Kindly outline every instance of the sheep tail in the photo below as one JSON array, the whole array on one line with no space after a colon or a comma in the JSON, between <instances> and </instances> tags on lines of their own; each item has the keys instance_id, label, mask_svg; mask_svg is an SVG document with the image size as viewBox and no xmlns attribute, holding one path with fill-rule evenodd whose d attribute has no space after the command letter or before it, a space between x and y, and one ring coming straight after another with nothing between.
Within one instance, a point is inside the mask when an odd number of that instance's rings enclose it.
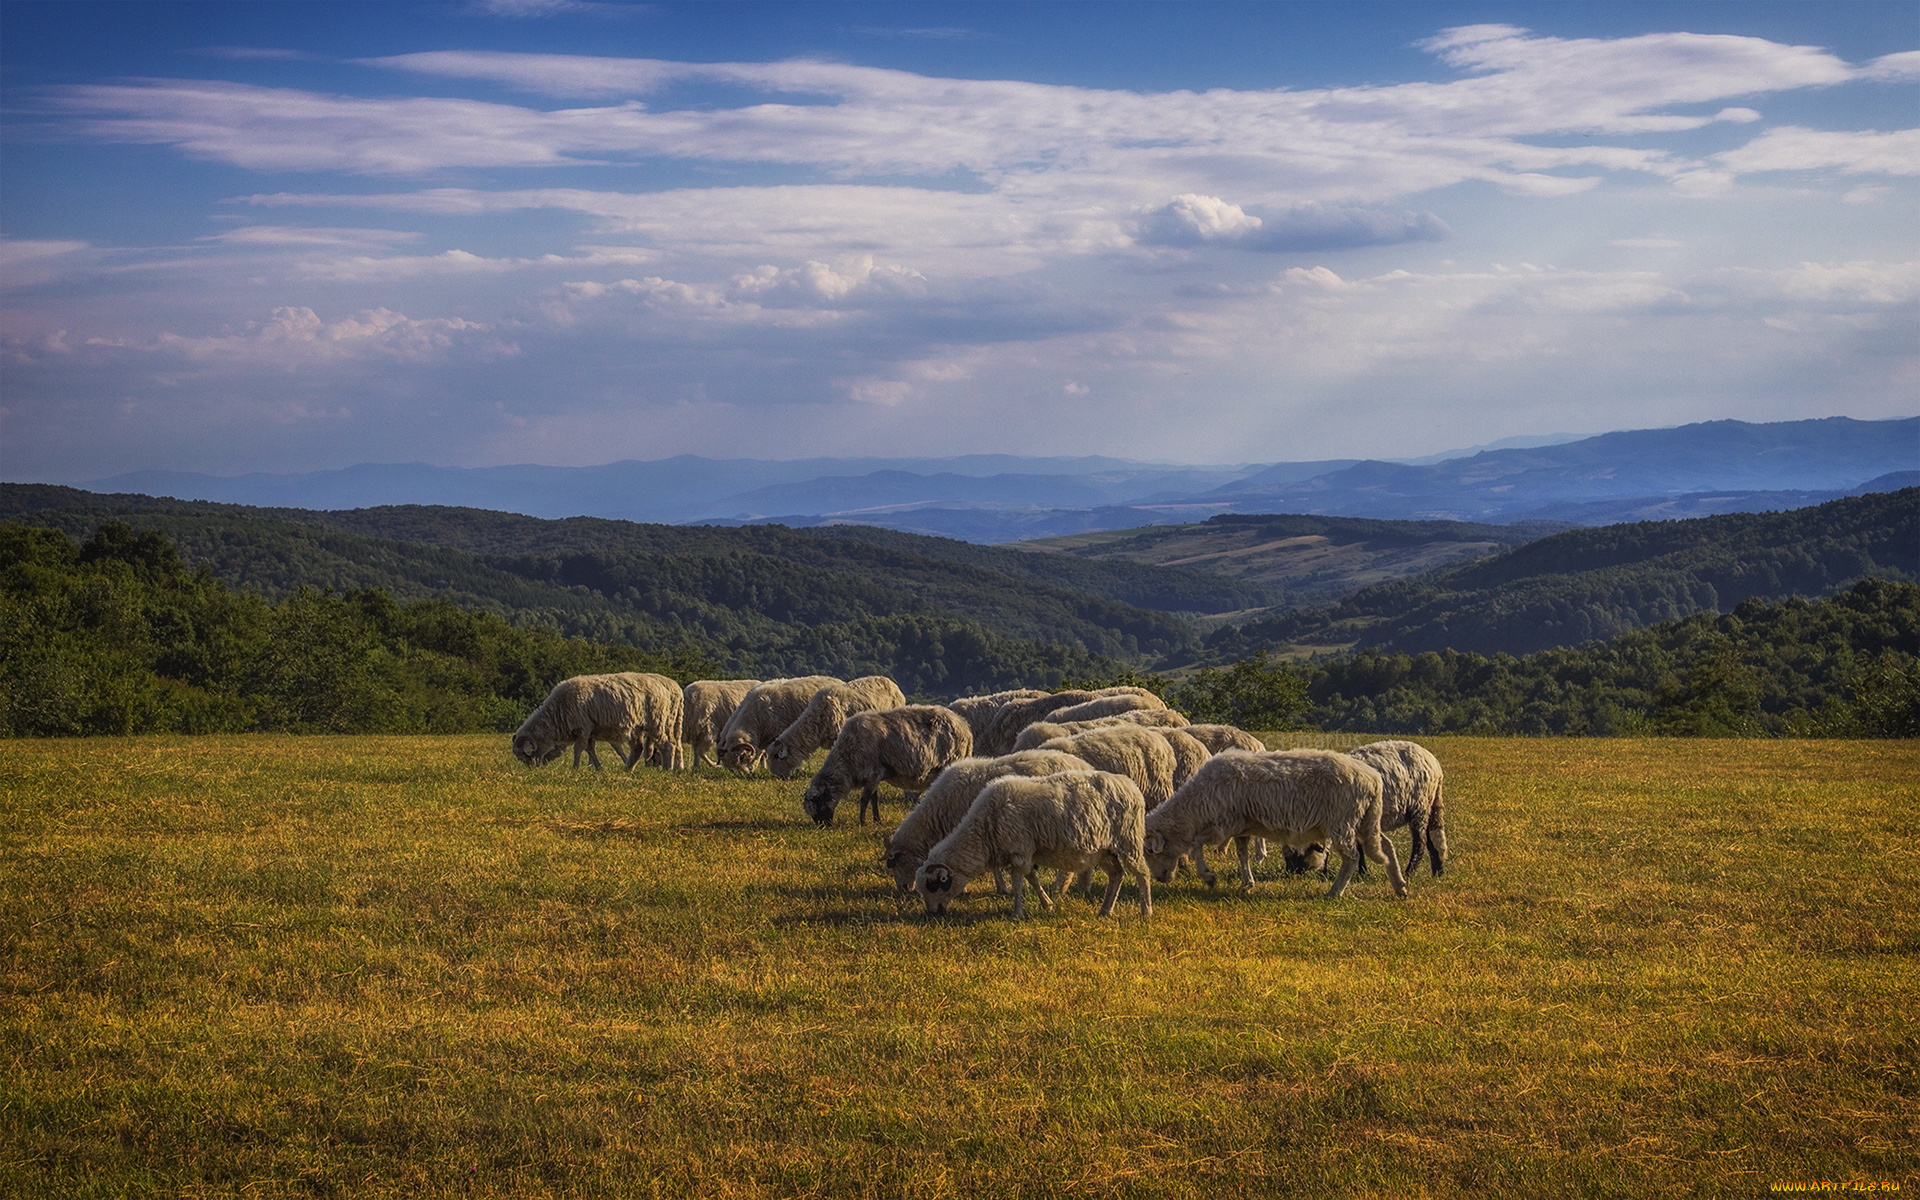
<instances>
[{"instance_id":1,"label":"sheep tail","mask_svg":"<svg viewBox=\"0 0 1920 1200\"><path fill-rule=\"evenodd\" d=\"M1444 783L1436 785L1433 801L1427 821L1426 836L1428 857L1433 875L1438 877L1442 872L1444 860L1447 856L1447 844L1444 825L1443 808L1443 797ZM1410 863L1409 870L1415 865Z\"/></svg>"}]
</instances>

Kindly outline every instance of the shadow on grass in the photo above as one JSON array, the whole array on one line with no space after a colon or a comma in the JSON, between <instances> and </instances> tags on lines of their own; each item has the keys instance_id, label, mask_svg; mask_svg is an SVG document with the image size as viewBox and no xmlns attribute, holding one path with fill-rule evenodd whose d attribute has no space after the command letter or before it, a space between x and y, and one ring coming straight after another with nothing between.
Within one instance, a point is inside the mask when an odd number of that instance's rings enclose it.
<instances>
[{"instance_id":1,"label":"shadow on grass","mask_svg":"<svg viewBox=\"0 0 1920 1200\"><path fill-rule=\"evenodd\" d=\"M679 833L705 832L728 833L790 831L804 827L810 823L775 817L720 819L703 822L694 822L671 826L673 831Z\"/></svg>"}]
</instances>

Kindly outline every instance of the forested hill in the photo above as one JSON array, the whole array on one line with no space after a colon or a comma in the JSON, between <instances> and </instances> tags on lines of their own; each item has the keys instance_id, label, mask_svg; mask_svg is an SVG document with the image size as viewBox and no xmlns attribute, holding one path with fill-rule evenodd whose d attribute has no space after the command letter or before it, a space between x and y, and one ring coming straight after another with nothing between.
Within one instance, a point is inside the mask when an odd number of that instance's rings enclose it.
<instances>
[{"instance_id":1,"label":"forested hill","mask_svg":"<svg viewBox=\"0 0 1920 1200\"><path fill-rule=\"evenodd\" d=\"M634 646L649 653L703 657L728 672L766 677L817 671L841 675L887 672L911 693L934 696L1097 674L1125 663L1151 665L1182 660L1198 649L1197 633L1186 619L1054 582L1069 579L1195 608L1258 605L1262 593L1241 583L1135 564L1080 563L884 532L651 526L587 518L551 521L473 510L414 507L324 513L112 496L30 485L0 485L0 516L86 538L106 519L167 533L188 560L207 563L227 583L282 598L304 585L347 591L379 587L402 600L437 598L504 617L516 624Z\"/></svg>"},{"instance_id":2,"label":"forested hill","mask_svg":"<svg viewBox=\"0 0 1920 1200\"><path fill-rule=\"evenodd\" d=\"M1920 487L1782 512L1717 516L1681 521L1625 524L1560 533L1431 577L1368 588L1329 608L1297 611L1219 631L1208 642L1209 659L1229 662L1260 651L1297 646L1353 646L1411 653L1435 650L1518 654L1612 638L1628 631L1696 613L1727 612L1745 600L1827 596L1851 581L1866 576L1912 581L1920 577Z\"/></svg>"}]
</instances>

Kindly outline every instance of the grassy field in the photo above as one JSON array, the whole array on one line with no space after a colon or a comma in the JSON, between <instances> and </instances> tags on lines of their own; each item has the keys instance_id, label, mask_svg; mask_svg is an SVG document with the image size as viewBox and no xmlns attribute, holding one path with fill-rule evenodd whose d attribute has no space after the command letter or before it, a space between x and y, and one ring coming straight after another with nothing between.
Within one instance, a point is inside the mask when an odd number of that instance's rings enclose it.
<instances>
[{"instance_id":1,"label":"grassy field","mask_svg":"<svg viewBox=\"0 0 1920 1200\"><path fill-rule=\"evenodd\" d=\"M1775 1182L1873 1180L1920 1187L1920 917L1920 743L1426 739L1448 768L1449 874L1396 903L1378 874L1329 904L1318 880L1267 881L1250 897L1183 881L1157 891L1155 917L1099 920L1080 898L1018 926L990 895L932 922L882 878L873 827L812 828L797 805L802 783L520 768L500 738L228 738L0 743L0 1087L0 1195L1011 1197L1761 1195Z\"/></svg>"}]
</instances>

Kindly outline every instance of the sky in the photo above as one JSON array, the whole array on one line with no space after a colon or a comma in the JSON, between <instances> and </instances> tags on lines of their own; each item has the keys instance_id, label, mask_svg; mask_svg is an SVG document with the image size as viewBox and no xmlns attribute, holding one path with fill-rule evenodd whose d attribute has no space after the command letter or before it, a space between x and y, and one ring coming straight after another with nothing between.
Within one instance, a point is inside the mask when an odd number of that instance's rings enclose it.
<instances>
[{"instance_id":1,"label":"sky","mask_svg":"<svg viewBox=\"0 0 1920 1200\"><path fill-rule=\"evenodd\" d=\"M150 468L232 474L321 470L365 462L581 465L682 455L782 459L822 455L1099 454L1153 462L1230 463L1418 455L1512 437L1738 420L1920 414L1920 5L1900 2L1574 3L623 4L565 0L189 3L6 0L0 17L0 477L66 483Z\"/></svg>"}]
</instances>

